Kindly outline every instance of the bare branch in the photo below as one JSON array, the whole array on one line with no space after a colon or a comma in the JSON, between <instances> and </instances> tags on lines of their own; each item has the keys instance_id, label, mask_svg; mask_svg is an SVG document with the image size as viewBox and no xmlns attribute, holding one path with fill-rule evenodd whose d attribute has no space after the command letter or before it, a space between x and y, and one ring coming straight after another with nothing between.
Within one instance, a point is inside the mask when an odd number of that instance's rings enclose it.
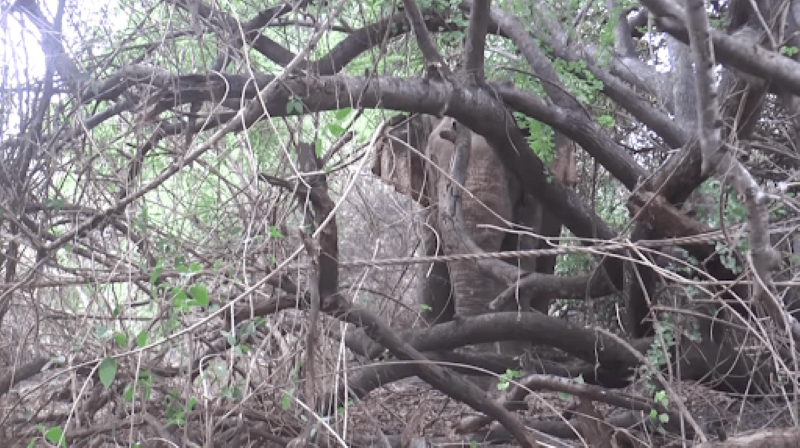
<instances>
[{"instance_id":1,"label":"bare branch","mask_svg":"<svg viewBox=\"0 0 800 448\"><path fill-rule=\"evenodd\" d=\"M778 52L770 51L759 46L745 43L739 39L716 30L709 30L709 37L712 42L716 58L724 64L756 77L765 78L784 89L800 95L800 64L792 59L785 57ZM642 3L658 16L658 23L660 28L685 43L690 43L689 32L686 25L686 15L683 9L671 0L642 0Z\"/></svg>"},{"instance_id":2,"label":"bare branch","mask_svg":"<svg viewBox=\"0 0 800 448\"><path fill-rule=\"evenodd\" d=\"M755 299L763 304L769 315L780 328L785 328L791 332L796 340L800 340L800 323L785 311L773 293L772 276L771 271L775 269L778 257L770 244L768 223L767 197L750 174L722 143L722 123L717 100L716 86L713 72L715 65L712 39L709 31L708 20L702 0L689 0L687 4L688 16L688 27L691 34L691 45L695 57L699 123L699 136L703 157L703 172L713 173L729 182L744 200L748 210L748 216L750 251L755 272L759 280L754 292Z\"/></svg>"},{"instance_id":3,"label":"bare branch","mask_svg":"<svg viewBox=\"0 0 800 448\"><path fill-rule=\"evenodd\" d=\"M405 11L421 52L426 63L430 67L434 67L447 77L450 75L450 70L442 57L439 53L427 29L424 24L425 23L420 9L416 0L403 0Z\"/></svg>"},{"instance_id":4,"label":"bare branch","mask_svg":"<svg viewBox=\"0 0 800 448\"><path fill-rule=\"evenodd\" d=\"M475 0L472 6L472 10L470 16L470 22L465 51L465 72L473 77L475 81L481 82L485 79L484 68L484 59L485 39L489 21L489 15L491 8L491 0Z\"/></svg>"}]
</instances>

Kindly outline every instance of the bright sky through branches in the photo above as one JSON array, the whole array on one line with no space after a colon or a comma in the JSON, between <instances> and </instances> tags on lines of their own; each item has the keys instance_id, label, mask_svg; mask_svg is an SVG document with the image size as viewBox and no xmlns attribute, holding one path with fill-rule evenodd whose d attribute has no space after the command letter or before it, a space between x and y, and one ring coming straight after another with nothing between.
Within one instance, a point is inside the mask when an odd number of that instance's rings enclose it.
<instances>
[{"instance_id":1,"label":"bright sky through branches","mask_svg":"<svg viewBox=\"0 0 800 448\"><path fill-rule=\"evenodd\" d=\"M0 51L0 63L3 69L3 91L12 86L25 85L42 79L45 73L45 59L41 44L41 35L36 25L19 11L10 11L6 9L0 13ZM67 0L62 26L63 44L67 52L83 47L89 42L83 42L96 29L102 34L112 28L124 26L125 18L118 14L108 13L118 9L116 2L99 2L72 0ZM57 0L43 0L38 3L47 20L52 24L57 8ZM75 54L68 55L74 59Z\"/></svg>"}]
</instances>

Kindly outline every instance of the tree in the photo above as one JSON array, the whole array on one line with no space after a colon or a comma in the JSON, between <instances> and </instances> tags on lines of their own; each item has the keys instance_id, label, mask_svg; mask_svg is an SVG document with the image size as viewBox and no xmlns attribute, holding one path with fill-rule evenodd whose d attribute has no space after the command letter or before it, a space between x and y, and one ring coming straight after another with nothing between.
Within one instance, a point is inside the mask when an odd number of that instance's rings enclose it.
<instances>
[{"instance_id":1,"label":"tree","mask_svg":"<svg viewBox=\"0 0 800 448\"><path fill-rule=\"evenodd\" d=\"M346 434L348 409L376 388L411 375L485 415L459 424L467 443L495 419L506 432L491 430L488 437L534 447L538 439L524 426L609 447L618 421L601 416L593 400L645 412L650 418L634 431L706 441L711 436L676 390L681 379L745 395L792 397L799 325L794 316L795 186L800 86L797 4L772 0L599 2L381 1L294 2L271 6L186 0L147 3L120 1L94 12L61 0L54 11L33 0L3 5L5 39L0 166L2 249L0 396L9 403L0 420L6 440L76 444L125 434L132 445L156 436L177 445L370 443L364 434ZM512 409L526 389L513 383L580 396L573 434L562 421L526 421ZM509 394L498 401L466 377L492 372ZM612 390L633 383L649 386L649 396L631 396ZM19 384L37 380L41 396ZM44 55L44 69L36 73L37 55Z\"/></svg>"}]
</instances>

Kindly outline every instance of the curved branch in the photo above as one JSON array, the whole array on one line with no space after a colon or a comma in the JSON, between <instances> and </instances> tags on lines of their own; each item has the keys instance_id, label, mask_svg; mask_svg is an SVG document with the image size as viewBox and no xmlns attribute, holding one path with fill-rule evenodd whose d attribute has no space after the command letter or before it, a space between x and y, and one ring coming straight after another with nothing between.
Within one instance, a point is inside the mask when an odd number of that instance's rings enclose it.
<instances>
[{"instance_id":1,"label":"curved branch","mask_svg":"<svg viewBox=\"0 0 800 448\"><path fill-rule=\"evenodd\" d=\"M538 273L529 273L513 283L488 305L490 310L507 310L515 301L518 295L532 295L532 302L545 298L549 300L560 299L580 299L604 297L614 292L612 287L606 282L597 280L597 275L564 276Z\"/></svg>"},{"instance_id":2,"label":"curved branch","mask_svg":"<svg viewBox=\"0 0 800 448\"><path fill-rule=\"evenodd\" d=\"M42 368L48 363L48 358L39 358L24 365L15 368L7 372L0 380L0 397L6 394L14 385L31 377L41 372Z\"/></svg>"},{"instance_id":3,"label":"curved branch","mask_svg":"<svg viewBox=\"0 0 800 448\"><path fill-rule=\"evenodd\" d=\"M513 388L502 401L507 405L511 403L523 401L530 391L544 389L562 392L595 401L605 403L625 409L648 412L654 409L660 414L665 414L670 416L668 429L675 432L680 433L680 415L667 409L660 404L651 400L603 388L599 386L582 383L566 378L544 374L533 374L519 380ZM475 432L481 427L491 423L491 419L485 416L479 416L463 420L455 430L459 433L466 433ZM690 432L689 437L694 436Z\"/></svg>"},{"instance_id":4,"label":"curved branch","mask_svg":"<svg viewBox=\"0 0 800 448\"><path fill-rule=\"evenodd\" d=\"M409 377L417 376L418 367L412 362L395 362L378 362L365 366L349 377L346 385L341 385L338 391L330 391L325 398L320 401L320 413L331 414L335 412L337 403L345 403L348 397L363 398L374 390ZM513 359L499 360L492 359L491 354L471 355L448 352L426 352L422 353L432 362L441 363L455 372L467 375L487 375L487 371L499 375L504 373L509 369L519 369L519 362ZM556 374L566 374L565 369L549 366L551 369L541 369L538 371Z\"/></svg>"},{"instance_id":5,"label":"curved branch","mask_svg":"<svg viewBox=\"0 0 800 448\"><path fill-rule=\"evenodd\" d=\"M726 65L756 77L771 79L773 83L788 91L800 96L800 63L797 62L774 51L770 51L762 47L744 42L738 38L710 28L708 33L716 59ZM657 17L658 27L686 44L690 43L686 14L684 9L671 0L642 0L642 4L649 8Z\"/></svg>"},{"instance_id":6,"label":"curved branch","mask_svg":"<svg viewBox=\"0 0 800 448\"><path fill-rule=\"evenodd\" d=\"M534 153L503 105L496 101L491 93L472 85L457 85L450 88L447 84L417 79L408 79L384 77L356 78L335 76L312 79L300 78L286 79L280 87L276 87L264 102L266 110L248 115L236 128L251 125L265 115L273 117L287 116L286 105L292 99L302 100L304 113L338 109L345 107L366 107L425 113L435 115L447 107L447 114L485 137L496 148L503 148L499 153L501 160L520 181L526 191L538 198L576 235L587 238L613 239L615 234L595 213L587 208L576 194L557 182L552 182L543 163ZM225 100L252 98L257 94L258 86L268 85L275 77L267 75L250 76L222 74L173 76L164 71L142 66L131 66L123 69L103 84L108 87L122 85L129 87L146 84L172 91L191 90L194 100L218 102ZM568 123L570 117L548 111L547 106L531 95L521 97L526 101L533 99L537 101L534 108L525 110L548 115L534 117L554 126L564 128L566 134L585 147L598 147L592 143L593 134ZM615 172L628 183L642 174L641 168L631 167L624 161L615 162L615 154L607 154L608 169ZM520 95L515 90L492 84L492 88L508 95L511 102ZM181 100L186 103L186 95L180 95Z\"/></svg>"},{"instance_id":7,"label":"curved branch","mask_svg":"<svg viewBox=\"0 0 800 448\"><path fill-rule=\"evenodd\" d=\"M448 322L423 329L406 332L402 335L403 339L418 350L423 351L449 350L468 345L510 340L525 340L537 345L554 347L589 363L597 363L615 370L622 370L636 366L640 362L625 347L606 337L597 331L575 325L557 318L534 312L523 313L515 312L501 312L465 318L459 318L452 322ZM372 357L378 356L384 349L377 344L368 348L367 353ZM642 349L646 350L648 342L641 342Z\"/></svg>"},{"instance_id":8,"label":"curved branch","mask_svg":"<svg viewBox=\"0 0 800 448\"><path fill-rule=\"evenodd\" d=\"M728 182L745 200L749 230L749 240L753 266L758 280L754 295L764 306L772 320L781 328L788 330L796 340L800 340L800 323L784 310L773 293L772 276L771 272L778 262L778 256L770 244L768 227L769 221L767 206L768 199L764 193L747 170L735 157L722 142L722 122L719 110L713 70L715 66L714 55L714 47L709 30L708 20L702 0L688 0L686 4L688 15L688 27L691 34L691 46L695 57L697 85L699 136L703 159L702 172L714 173Z\"/></svg>"}]
</instances>

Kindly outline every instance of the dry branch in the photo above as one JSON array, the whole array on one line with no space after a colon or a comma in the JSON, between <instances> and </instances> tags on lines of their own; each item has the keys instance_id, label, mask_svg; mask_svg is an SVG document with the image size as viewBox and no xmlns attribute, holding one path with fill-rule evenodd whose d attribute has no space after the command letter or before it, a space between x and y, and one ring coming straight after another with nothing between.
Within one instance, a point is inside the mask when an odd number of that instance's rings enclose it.
<instances>
[{"instance_id":1,"label":"dry branch","mask_svg":"<svg viewBox=\"0 0 800 448\"><path fill-rule=\"evenodd\" d=\"M768 314L779 328L788 330L796 340L800 340L800 323L792 316L784 311L781 304L775 295L772 283L772 271L777 267L778 257L769 240L769 219L767 207L768 198L747 170L735 157L732 152L722 141L722 121L717 100L716 84L713 71L715 67L714 47L709 28L704 2L697 0L687 1L688 27L696 66L699 130L699 138L703 156L702 172L715 174L731 185L744 200L747 209L749 233L750 252L754 269L758 282L753 293L755 300L763 305Z\"/></svg>"},{"instance_id":2,"label":"dry branch","mask_svg":"<svg viewBox=\"0 0 800 448\"><path fill-rule=\"evenodd\" d=\"M696 445L696 448L796 448L800 447L800 428L793 427L791 428L785 428L765 429L752 431L733 437L728 438L723 441L708 442Z\"/></svg>"}]
</instances>

